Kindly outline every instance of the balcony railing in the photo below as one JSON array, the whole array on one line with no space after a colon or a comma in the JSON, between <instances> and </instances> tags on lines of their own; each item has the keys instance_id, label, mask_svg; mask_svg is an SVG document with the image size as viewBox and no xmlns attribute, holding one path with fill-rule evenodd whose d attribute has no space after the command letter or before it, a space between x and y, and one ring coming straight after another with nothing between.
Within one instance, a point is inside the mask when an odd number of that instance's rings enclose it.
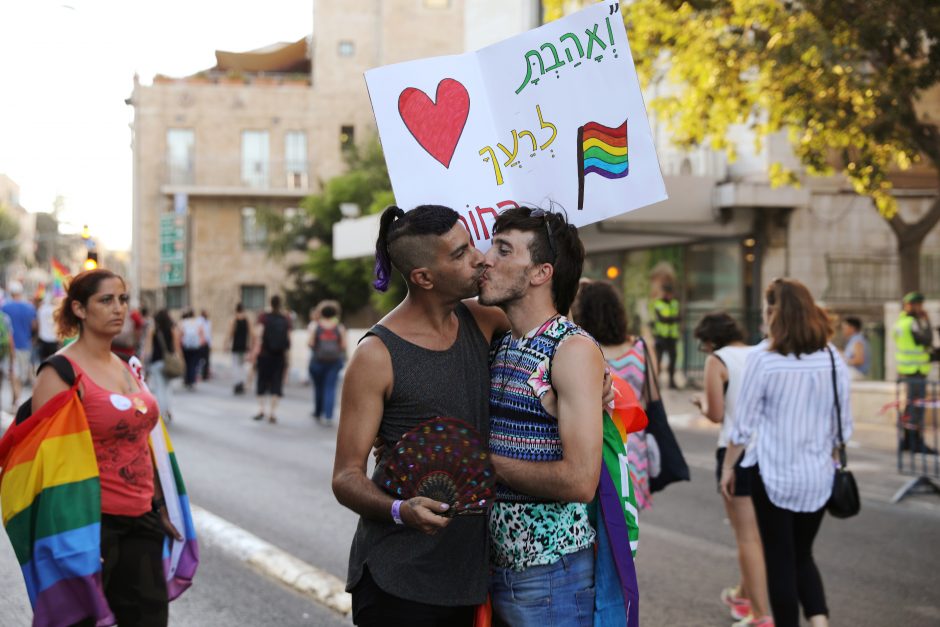
<instances>
[{"instance_id":1,"label":"balcony railing","mask_svg":"<svg viewBox=\"0 0 940 627\"><path fill-rule=\"evenodd\" d=\"M164 162L161 184L166 192L183 191L198 193L202 190L220 190L229 189L234 192L240 190L295 192L299 195L309 194L310 172L309 162L294 160L246 160L238 157L222 158L200 158L187 162Z\"/></svg>"},{"instance_id":2,"label":"balcony railing","mask_svg":"<svg viewBox=\"0 0 940 627\"><path fill-rule=\"evenodd\" d=\"M900 265L897 257L870 257L835 255L827 255L826 260L828 283L824 298L828 302L880 303L901 298ZM923 254L921 258L920 279L921 290L929 298L940 298L940 254Z\"/></svg>"}]
</instances>

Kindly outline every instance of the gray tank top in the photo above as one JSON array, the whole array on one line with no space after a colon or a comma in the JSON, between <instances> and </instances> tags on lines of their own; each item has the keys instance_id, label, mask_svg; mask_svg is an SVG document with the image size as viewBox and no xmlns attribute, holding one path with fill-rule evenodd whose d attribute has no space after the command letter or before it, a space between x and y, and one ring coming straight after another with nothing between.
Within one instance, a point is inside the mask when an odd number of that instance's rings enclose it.
<instances>
[{"instance_id":1,"label":"gray tank top","mask_svg":"<svg viewBox=\"0 0 940 627\"><path fill-rule=\"evenodd\" d=\"M443 606L475 605L485 601L488 582L487 517L483 515L458 516L442 531L433 536L391 522L360 518L351 548L346 590L352 592L366 566L376 584L385 592L407 600ZM459 304L456 310L459 326L456 342L444 351L429 350L408 342L380 325L374 325L367 335L375 335L385 344L391 356L394 381L390 397L385 404L379 435L388 444L387 453L404 433L426 420L439 416L458 418L477 428L486 442L488 435L488 405L489 391L488 344L467 306ZM379 485L385 460L380 459L371 478Z\"/></svg>"}]
</instances>

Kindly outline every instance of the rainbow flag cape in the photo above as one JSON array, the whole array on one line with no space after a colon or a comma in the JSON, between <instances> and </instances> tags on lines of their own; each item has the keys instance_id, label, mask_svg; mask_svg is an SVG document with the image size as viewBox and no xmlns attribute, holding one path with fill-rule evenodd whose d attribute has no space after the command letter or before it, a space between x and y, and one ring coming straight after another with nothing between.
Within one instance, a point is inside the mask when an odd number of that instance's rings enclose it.
<instances>
[{"instance_id":1,"label":"rainbow flag cape","mask_svg":"<svg viewBox=\"0 0 940 627\"><path fill-rule=\"evenodd\" d=\"M639 538L638 511L628 465L626 445L628 434L645 428L648 421L631 387L624 380L612 375L615 394L614 408L604 412L603 427L603 461L597 495L591 509L592 518L597 534L595 568L595 600L594 623L596 627L638 626L639 622L639 592L634 560Z\"/></svg>"},{"instance_id":2,"label":"rainbow flag cape","mask_svg":"<svg viewBox=\"0 0 940 627\"><path fill-rule=\"evenodd\" d=\"M65 296L65 281L70 275L69 270L54 257L50 260L53 276L53 296L58 298L59 297Z\"/></svg>"},{"instance_id":3,"label":"rainbow flag cape","mask_svg":"<svg viewBox=\"0 0 940 627\"><path fill-rule=\"evenodd\" d=\"M86 618L93 618L99 627L116 624L102 588L100 536L101 502L99 474L92 440L83 406L78 395L79 374L71 388L58 394L24 422L12 425L0 441L0 506L3 522L21 568L34 614L33 625L39 627L70 625ZM164 549L164 561L169 597L174 600L190 585L198 562L198 548L184 486L161 418L149 438L172 520L184 537L183 543L167 539Z\"/></svg>"},{"instance_id":4,"label":"rainbow flag cape","mask_svg":"<svg viewBox=\"0 0 940 627\"><path fill-rule=\"evenodd\" d=\"M595 173L608 179L625 178L629 173L628 147L627 140L627 121L618 127L612 128L593 122L589 122L578 128L577 144L578 154L578 183L579 187L578 210L583 209L585 175Z\"/></svg>"}]
</instances>

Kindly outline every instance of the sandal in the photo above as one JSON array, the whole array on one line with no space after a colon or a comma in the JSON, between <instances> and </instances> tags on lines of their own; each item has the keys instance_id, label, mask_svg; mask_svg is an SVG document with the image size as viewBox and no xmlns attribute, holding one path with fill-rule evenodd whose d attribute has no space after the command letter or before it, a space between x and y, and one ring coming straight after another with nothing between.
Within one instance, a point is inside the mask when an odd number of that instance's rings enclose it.
<instances>
[{"instance_id":1,"label":"sandal","mask_svg":"<svg viewBox=\"0 0 940 627\"><path fill-rule=\"evenodd\" d=\"M253 420L258 421L263 420L264 416L264 414L262 413L256 414L258 415L253 416Z\"/></svg>"},{"instance_id":2,"label":"sandal","mask_svg":"<svg viewBox=\"0 0 940 627\"><path fill-rule=\"evenodd\" d=\"M272 416L269 416L268 421L269 423L273 424L277 423L277 419L274 415L270 415Z\"/></svg>"}]
</instances>

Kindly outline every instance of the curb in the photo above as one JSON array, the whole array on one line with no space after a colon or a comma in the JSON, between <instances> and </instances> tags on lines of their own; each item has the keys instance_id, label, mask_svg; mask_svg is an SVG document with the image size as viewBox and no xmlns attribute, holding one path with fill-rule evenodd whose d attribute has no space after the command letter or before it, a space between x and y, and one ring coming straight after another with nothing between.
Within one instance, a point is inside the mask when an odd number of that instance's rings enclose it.
<instances>
[{"instance_id":1,"label":"curb","mask_svg":"<svg viewBox=\"0 0 940 627\"><path fill-rule=\"evenodd\" d=\"M345 591L345 583L335 576L315 567L200 507L191 505L194 524L200 539L219 548L236 559L252 566L257 570L338 613L345 616L351 614L351 595Z\"/></svg>"}]
</instances>

